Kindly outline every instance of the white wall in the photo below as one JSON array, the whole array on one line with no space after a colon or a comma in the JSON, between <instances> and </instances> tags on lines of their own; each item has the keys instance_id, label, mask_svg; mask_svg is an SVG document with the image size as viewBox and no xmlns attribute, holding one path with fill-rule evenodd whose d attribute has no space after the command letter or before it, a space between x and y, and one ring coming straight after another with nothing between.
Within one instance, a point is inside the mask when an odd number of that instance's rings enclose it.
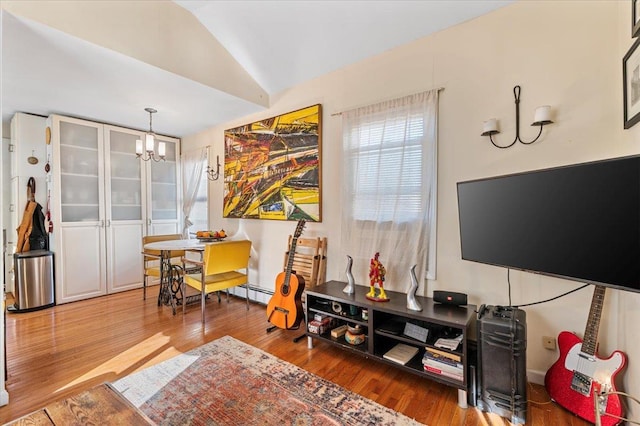
<instances>
[{"instance_id":1,"label":"white wall","mask_svg":"<svg viewBox=\"0 0 640 426\"><path fill-rule=\"evenodd\" d=\"M492 13L348 67L272 97L272 107L267 112L243 118L183 139L183 149L212 144L215 154L223 155L223 130L320 102L323 106L323 223L309 224L304 234L328 236L328 279L344 280L345 261L340 253L340 209L341 119L336 112L441 86L445 88L440 97L437 279L419 290L428 296L437 288L468 293L471 304L508 304L506 269L461 261L455 185L457 181L640 153L640 125L625 132L622 125L622 57L632 42L630 34L631 3L620 1L521 1ZM542 348L542 336L556 336L563 329L583 334L593 292L591 287L556 301L526 308L528 325L527 362L530 380L540 382L549 366L557 359L557 353ZM281 267L288 234L293 233L294 223L222 219L222 181L210 184L211 227L242 232L255 242L253 282L269 289ZM640 366L633 361L640 358L635 324L640 323L640 294L608 289L600 333L600 353L606 357L614 349L625 351L631 360L624 375L623 388L640 398ZM495 148L481 135L483 119L499 117L502 133L496 139L502 143L511 142L515 131L513 87L521 84L521 134L526 139L537 133L530 125L536 105L550 104L555 109L555 124L547 127L541 140L529 146L519 144L505 151ZM519 304L546 299L577 287L582 283L511 271L512 303ZM404 287L389 288L405 292Z\"/></svg>"}]
</instances>

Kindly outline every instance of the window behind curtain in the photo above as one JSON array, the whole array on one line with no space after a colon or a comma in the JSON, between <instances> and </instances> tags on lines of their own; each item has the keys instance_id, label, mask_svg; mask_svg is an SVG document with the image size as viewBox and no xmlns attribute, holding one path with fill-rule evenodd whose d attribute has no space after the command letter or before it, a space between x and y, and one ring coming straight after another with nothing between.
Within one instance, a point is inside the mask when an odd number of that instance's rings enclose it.
<instances>
[{"instance_id":1,"label":"window behind curtain","mask_svg":"<svg viewBox=\"0 0 640 426\"><path fill-rule=\"evenodd\" d=\"M418 281L422 282L428 269L428 278L435 278L435 250L437 167L437 120L438 90L433 90L343 113L343 183L342 236L341 247L343 254L352 256L354 260L353 272L357 283L369 285L368 272L370 259L378 252L387 271L385 288L405 292L411 282L409 271L415 264Z\"/></svg>"},{"instance_id":2,"label":"window behind curtain","mask_svg":"<svg viewBox=\"0 0 640 426\"><path fill-rule=\"evenodd\" d=\"M422 145L424 138L424 119L420 113L405 117L397 117L389 122L378 119L358 125L350 131L358 134L351 139L360 145L350 151L350 162L357 167L351 167L352 180L357 184L350 188L354 204L353 211L354 219L385 221L395 220L404 222L413 221L420 218L423 213L422 204ZM371 209L375 205L377 209Z\"/></svg>"},{"instance_id":3,"label":"window behind curtain","mask_svg":"<svg viewBox=\"0 0 640 426\"><path fill-rule=\"evenodd\" d=\"M208 180L205 173L202 172L196 200L191 211L190 220L192 224L189 228L189 233L194 233L200 230L210 230L208 222Z\"/></svg>"},{"instance_id":4,"label":"window behind curtain","mask_svg":"<svg viewBox=\"0 0 640 426\"><path fill-rule=\"evenodd\" d=\"M208 230L208 181L206 171L209 147L202 147L191 151L183 152L182 157L183 187L183 213L184 217L183 236L186 238L200 230Z\"/></svg>"}]
</instances>

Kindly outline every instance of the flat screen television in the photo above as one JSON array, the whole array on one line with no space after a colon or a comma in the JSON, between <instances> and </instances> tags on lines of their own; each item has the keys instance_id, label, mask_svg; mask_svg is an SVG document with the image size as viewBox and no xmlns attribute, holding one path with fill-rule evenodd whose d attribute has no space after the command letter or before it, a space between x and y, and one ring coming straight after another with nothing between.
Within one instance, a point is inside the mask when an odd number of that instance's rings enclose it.
<instances>
[{"instance_id":1,"label":"flat screen television","mask_svg":"<svg viewBox=\"0 0 640 426\"><path fill-rule=\"evenodd\" d=\"M565 278L572 280L640 292L640 156L626 157L462 182L457 183L461 249L462 258L466 260Z\"/></svg>"}]
</instances>

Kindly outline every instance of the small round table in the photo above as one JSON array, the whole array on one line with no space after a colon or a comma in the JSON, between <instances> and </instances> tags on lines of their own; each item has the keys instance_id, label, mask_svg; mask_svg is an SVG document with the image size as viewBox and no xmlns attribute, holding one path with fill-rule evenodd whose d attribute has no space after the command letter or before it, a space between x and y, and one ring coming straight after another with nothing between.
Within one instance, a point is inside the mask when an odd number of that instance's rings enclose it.
<instances>
[{"instance_id":1,"label":"small round table","mask_svg":"<svg viewBox=\"0 0 640 426\"><path fill-rule=\"evenodd\" d=\"M163 304L172 306L172 311L175 316L176 308L177 295L181 289L182 273L186 271L180 271L181 267L177 265L172 265L170 260L172 251L182 250L203 252L207 242L194 239L183 239L179 240L169 240L152 242L144 245L144 250L156 250L160 251L160 289L158 297L158 306ZM171 285L175 282L175 286Z\"/></svg>"}]
</instances>

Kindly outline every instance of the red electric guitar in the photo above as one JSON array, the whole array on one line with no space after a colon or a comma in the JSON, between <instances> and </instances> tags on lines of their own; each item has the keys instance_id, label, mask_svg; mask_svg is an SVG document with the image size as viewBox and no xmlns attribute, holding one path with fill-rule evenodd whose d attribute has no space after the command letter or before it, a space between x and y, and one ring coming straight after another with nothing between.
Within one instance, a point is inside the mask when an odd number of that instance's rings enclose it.
<instances>
[{"instance_id":1,"label":"red electric guitar","mask_svg":"<svg viewBox=\"0 0 640 426\"><path fill-rule=\"evenodd\" d=\"M597 402L601 425L606 426L616 425L622 421L613 416L622 417L624 411L618 394L594 396L605 392L615 392L615 380L618 373L625 368L627 360L626 355L620 351L614 351L609 358L603 359L597 356L597 337L606 288L596 284L583 341L573 333L562 331L558 337L558 343L560 354L559 358L548 370L545 377L545 386L549 394L558 404L582 418L592 423L596 423L595 407Z\"/></svg>"},{"instance_id":2,"label":"red electric guitar","mask_svg":"<svg viewBox=\"0 0 640 426\"><path fill-rule=\"evenodd\" d=\"M304 316L302 304L302 294L304 290L305 282L303 277L295 274L292 270L297 241L303 231L305 224L305 220L300 220L297 225L291 244L288 257L286 270L278 274L276 278L276 289L267 306L267 318L273 325L283 329L290 329L298 327Z\"/></svg>"}]
</instances>

